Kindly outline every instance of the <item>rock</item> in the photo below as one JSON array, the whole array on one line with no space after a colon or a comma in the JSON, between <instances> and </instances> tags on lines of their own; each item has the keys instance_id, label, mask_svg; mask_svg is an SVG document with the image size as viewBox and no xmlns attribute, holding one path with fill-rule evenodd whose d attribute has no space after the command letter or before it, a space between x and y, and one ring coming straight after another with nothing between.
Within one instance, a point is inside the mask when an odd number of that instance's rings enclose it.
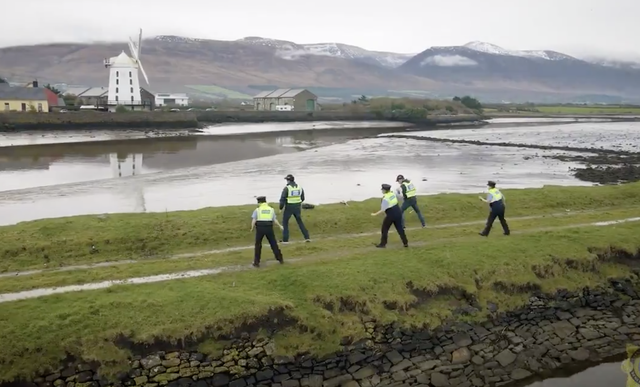
<instances>
[{"instance_id":1,"label":"rock","mask_svg":"<svg viewBox=\"0 0 640 387\"><path fill-rule=\"evenodd\" d=\"M390 372L393 373L404 370L412 366L413 366L413 364L410 360L406 359L403 359L401 362L391 367Z\"/></svg>"},{"instance_id":2,"label":"rock","mask_svg":"<svg viewBox=\"0 0 640 387\"><path fill-rule=\"evenodd\" d=\"M482 357L475 355L471 360L472 363L476 365L482 365L484 363L484 359Z\"/></svg>"},{"instance_id":3,"label":"rock","mask_svg":"<svg viewBox=\"0 0 640 387\"><path fill-rule=\"evenodd\" d=\"M229 376L225 374L215 374L211 383L213 387L218 387L227 386L230 380Z\"/></svg>"},{"instance_id":4,"label":"rock","mask_svg":"<svg viewBox=\"0 0 640 387\"><path fill-rule=\"evenodd\" d=\"M470 360L471 356L471 354L468 348L464 347L465 348L460 348L456 350L452 353L452 364L462 364L466 363Z\"/></svg>"},{"instance_id":5,"label":"rock","mask_svg":"<svg viewBox=\"0 0 640 387\"><path fill-rule=\"evenodd\" d=\"M394 350L394 351L387 352L385 355L389 361L390 361L394 364L397 364L401 362L404 358L400 353Z\"/></svg>"},{"instance_id":6,"label":"rock","mask_svg":"<svg viewBox=\"0 0 640 387\"><path fill-rule=\"evenodd\" d=\"M515 380L519 380L524 379L532 375L532 373L524 369L519 368L515 368L511 373L510 377Z\"/></svg>"},{"instance_id":7,"label":"rock","mask_svg":"<svg viewBox=\"0 0 640 387\"><path fill-rule=\"evenodd\" d=\"M556 335L562 339L567 337L576 332L576 330L575 326L570 323L569 321L563 320L551 324Z\"/></svg>"},{"instance_id":8,"label":"rock","mask_svg":"<svg viewBox=\"0 0 640 387\"><path fill-rule=\"evenodd\" d=\"M323 380L322 376L313 374L315 375L309 375L308 381L309 387L323 387Z\"/></svg>"},{"instance_id":9,"label":"rock","mask_svg":"<svg viewBox=\"0 0 640 387\"><path fill-rule=\"evenodd\" d=\"M425 371L433 369L435 367L441 363L441 361L437 360L429 360L422 363L418 364L418 366L421 370Z\"/></svg>"},{"instance_id":10,"label":"rock","mask_svg":"<svg viewBox=\"0 0 640 387\"><path fill-rule=\"evenodd\" d=\"M162 366L167 367L165 368L175 367L180 365L181 361L179 358L175 357L162 361Z\"/></svg>"},{"instance_id":11,"label":"rock","mask_svg":"<svg viewBox=\"0 0 640 387\"><path fill-rule=\"evenodd\" d=\"M376 369L371 366L367 366L360 369L354 373L352 375L354 379L359 380L367 378L375 374L376 374Z\"/></svg>"},{"instance_id":12,"label":"rock","mask_svg":"<svg viewBox=\"0 0 640 387\"><path fill-rule=\"evenodd\" d=\"M595 330L587 328L581 328L577 331L586 339L589 340L593 340L602 337L600 333Z\"/></svg>"},{"instance_id":13,"label":"rock","mask_svg":"<svg viewBox=\"0 0 640 387\"><path fill-rule=\"evenodd\" d=\"M495 360L499 362L502 367L506 367L507 366L515 361L517 356L508 349L506 349L501 352L495 357Z\"/></svg>"},{"instance_id":14,"label":"rock","mask_svg":"<svg viewBox=\"0 0 640 387\"><path fill-rule=\"evenodd\" d=\"M159 382L160 383L165 382L169 382L177 379L181 376L180 375L176 373L165 373L157 375L153 378L154 383L155 382Z\"/></svg>"},{"instance_id":15,"label":"rock","mask_svg":"<svg viewBox=\"0 0 640 387\"><path fill-rule=\"evenodd\" d=\"M568 355L572 358L577 361L583 361L589 359L590 353L587 349L583 348L580 348L574 351L568 351Z\"/></svg>"},{"instance_id":16,"label":"rock","mask_svg":"<svg viewBox=\"0 0 640 387\"><path fill-rule=\"evenodd\" d=\"M158 366L162 364L160 357L156 355L152 355L152 356L147 357L140 360L140 363L144 369L150 369L150 368Z\"/></svg>"},{"instance_id":17,"label":"rock","mask_svg":"<svg viewBox=\"0 0 640 387\"><path fill-rule=\"evenodd\" d=\"M136 378L135 377L134 381L136 385L142 385L147 383L148 381L148 377L146 376L141 376Z\"/></svg>"},{"instance_id":18,"label":"rock","mask_svg":"<svg viewBox=\"0 0 640 387\"><path fill-rule=\"evenodd\" d=\"M449 380L447 376L441 373L435 372L431 374L431 384L436 387L442 387L449 386Z\"/></svg>"},{"instance_id":19,"label":"rock","mask_svg":"<svg viewBox=\"0 0 640 387\"><path fill-rule=\"evenodd\" d=\"M453 338L454 343L459 347L466 347L472 344L473 342L470 337L468 333L464 332L459 332L454 335Z\"/></svg>"}]
</instances>

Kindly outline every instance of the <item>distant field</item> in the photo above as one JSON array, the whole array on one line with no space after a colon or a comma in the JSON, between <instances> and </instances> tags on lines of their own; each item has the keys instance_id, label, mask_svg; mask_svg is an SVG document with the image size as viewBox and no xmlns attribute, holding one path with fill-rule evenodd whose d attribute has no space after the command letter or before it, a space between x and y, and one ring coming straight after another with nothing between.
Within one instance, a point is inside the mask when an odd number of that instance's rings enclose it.
<instances>
[{"instance_id":1,"label":"distant field","mask_svg":"<svg viewBox=\"0 0 640 387\"><path fill-rule=\"evenodd\" d=\"M224 88L214 85L184 85L187 87L208 95L217 96L222 98L237 99L251 99L253 96L236 91Z\"/></svg>"},{"instance_id":2,"label":"distant field","mask_svg":"<svg viewBox=\"0 0 640 387\"><path fill-rule=\"evenodd\" d=\"M560 106L536 106L536 109L541 113L564 114L640 114L640 106L567 106Z\"/></svg>"}]
</instances>

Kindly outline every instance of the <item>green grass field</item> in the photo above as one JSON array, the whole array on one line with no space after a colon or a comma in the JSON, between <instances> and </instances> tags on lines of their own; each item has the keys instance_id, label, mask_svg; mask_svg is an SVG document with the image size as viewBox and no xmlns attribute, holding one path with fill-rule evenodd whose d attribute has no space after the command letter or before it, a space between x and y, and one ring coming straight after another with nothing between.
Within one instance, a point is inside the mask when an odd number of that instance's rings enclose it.
<instances>
[{"instance_id":1,"label":"green grass field","mask_svg":"<svg viewBox=\"0 0 640 387\"><path fill-rule=\"evenodd\" d=\"M559 288L573 289L607 283L607 278L630 276L631 271L620 263L597 259L589 248L606 251L611 245L635 252L640 246L640 221L599 227L587 225L593 222L640 217L640 183L618 186L594 187L550 187L534 190L504 190L513 235L502 237L499 224L488 239L477 236L488 209L475 195L450 194L419 198L430 227L409 230L410 248L404 249L394 233L386 250L374 249L381 218L369 216L379 205L378 198L344 205L324 205L304 212L305 220L312 234L313 243L284 245L285 265L268 264L259 269L242 268L212 276L140 285L121 285L107 289L54 295L35 299L0 303L0 381L37 373L42 366L54 365L68 353L105 362L105 373L124 369L129 353L114 344L115 336L124 335L139 343L161 338L203 337L205 333L223 334L278 309L297 320L296 326L282 330L275 337L278 354L306 351L321 355L338 349L341 336L363 337L364 329L359 317L365 312L382 322L398 321L402 324L436 326L449 317L459 301L437 290L454 286L475 295L483 307L490 300L506 311L527 301L528 294L497 290L492 286L499 281L508 288L532 283L549 292ZM200 269L251 264L251 250L212 252L207 250L250 245L249 218L253 205L158 214L87 216L35 221L0 228L2 271L37 269L49 270L32 275L0 277L0 293ZM116 266L56 272L55 267L128 259L138 260ZM203 252L190 258L169 259L171 253ZM418 303L414 288L432 293L430 297ZM407 227L418 226L415 214L407 213ZM263 261L274 262L269 249L263 248ZM201 351L217 346L210 340L201 343ZM484 319L485 309L470 319ZM293 223L292 238L301 238Z\"/></svg>"},{"instance_id":2,"label":"green grass field","mask_svg":"<svg viewBox=\"0 0 640 387\"><path fill-rule=\"evenodd\" d=\"M187 87L196 90L205 94L222 98L235 99L252 99L251 95L228 89L214 85L184 85Z\"/></svg>"},{"instance_id":3,"label":"green grass field","mask_svg":"<svg viewBox=\"0 0 640 387\"><path fill-rule=\"evenodd\" d=\"M560 105L552 106L546 105L526 106L527 109L534 109L538 111L521 110L510 112L500 111L494 104L482 110L486 114L509 114L532 115L541 114L594 115L640 115L640 106L624 106L602 105L590 105L586 106L578 105ZM517 109L518 105L505 105L504 108Z\"/></svg>"}]
</instances>

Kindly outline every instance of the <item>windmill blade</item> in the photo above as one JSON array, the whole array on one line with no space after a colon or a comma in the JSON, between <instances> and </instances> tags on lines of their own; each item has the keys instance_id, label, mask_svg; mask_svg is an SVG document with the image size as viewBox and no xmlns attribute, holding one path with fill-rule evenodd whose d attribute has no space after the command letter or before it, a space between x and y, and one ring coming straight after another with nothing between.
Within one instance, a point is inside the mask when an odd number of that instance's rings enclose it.
<instances>
[{"instance_id":1,"label":"windmill blade","mask_svg":"<svg viewBox=\"0 0 640 387\"><path fill-rule=\"evenodd\" d=\"M149 80L145 71L143 67L141 62L139 61L138 60L138 65L144 77L147 84L148 85L150 85Z\"/></svg>"},{"instance_id":2,"label":"windmill blade","mask_svg":"<svg viewBox=\"0 0 640 387\"><path fill-rule=\"evenodd\" d=\"M139 59L140 56L141 47L142 35L142 29L140 29L139 34L139 36L137 48L137 53Z\"/></svg>"},{"instance_id":3,"label":"windmill blade","mask_svg":"<svg viewBox=\"0 0 640 387\"><path fill-rule=\"evenodd\" d=\"M128 43L131 53L132 57L137 61L139 61L138 50L134 43L130 38Z\"/></svg>"}]
</instances>

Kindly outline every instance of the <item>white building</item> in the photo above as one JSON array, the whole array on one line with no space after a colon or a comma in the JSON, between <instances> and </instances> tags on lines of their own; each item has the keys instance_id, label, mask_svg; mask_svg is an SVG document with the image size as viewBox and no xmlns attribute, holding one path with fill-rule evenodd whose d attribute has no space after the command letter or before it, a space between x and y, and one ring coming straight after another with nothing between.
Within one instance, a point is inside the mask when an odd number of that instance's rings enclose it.
<instances>
[{"instance_id":1,"label":"white building","mask_svg":"<svg viewBox=\"0 0 640 387\"><path fill-rule=\"evenodd\" d=\"M141 96L137 61L131 58L123 51L119 56L110 58L109 60L105 60L105 66L110 69L109 83L107 97L109 109L114 110L117 105L123 105L132 110L143 110L144 106Z\"/></svg>"},{"instance_id":2,"label":"white building","mask_svg":"<svg viewBox=\"0 0 640 387\"><path fill-rule=\"evenodd\" d=\"M166 106L188 106L189 102L189 98L186 94L182 93L156 93L155 96L155 103L157 107Z\"/></svg>"}]
</instances>

